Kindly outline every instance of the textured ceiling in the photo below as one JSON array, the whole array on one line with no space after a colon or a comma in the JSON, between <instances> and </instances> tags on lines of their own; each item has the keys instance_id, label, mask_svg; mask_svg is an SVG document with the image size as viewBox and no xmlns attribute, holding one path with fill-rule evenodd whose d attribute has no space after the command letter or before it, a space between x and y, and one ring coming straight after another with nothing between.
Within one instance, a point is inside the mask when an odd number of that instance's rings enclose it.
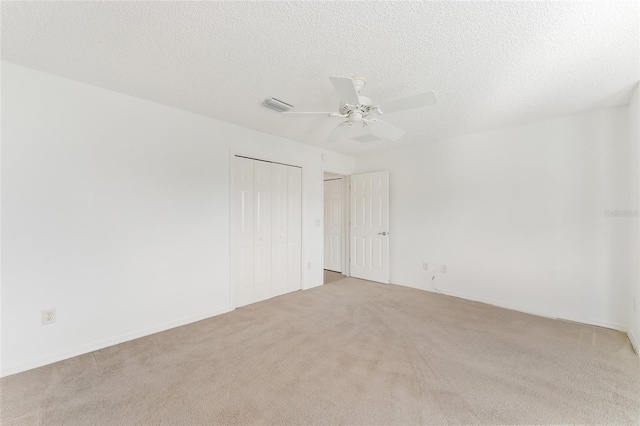
<instances>
[{"instance_id":1,"label":"textured ceiling","mask_svg":"<svg viewBox=\"0 0 640 426\"><path fill-rule=\"evenodd\" d=\"M277 113L259 106L262 99L273 96L304 110L335 110L339 101L327 77L363 75L369 80L362 93L376 103L435 89L441 104L384 117L408 133L395 143L382 140L365 144L345 139L327 148L353 155L410 144L428 143L433 140L604 107L626 104L639 77L639 2L166 2L2 2L2 59L55 74L309 144L319 145L339 121L327 118L280 118Z\"/></svg>"}]
</instances>

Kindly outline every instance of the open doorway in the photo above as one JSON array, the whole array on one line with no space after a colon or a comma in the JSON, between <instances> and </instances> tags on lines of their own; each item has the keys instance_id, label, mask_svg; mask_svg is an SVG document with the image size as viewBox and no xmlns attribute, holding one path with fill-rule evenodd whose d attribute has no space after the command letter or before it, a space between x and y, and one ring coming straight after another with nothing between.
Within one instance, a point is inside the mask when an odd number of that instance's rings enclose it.
<instances>
[{"instance_id":1,"label":"open doorway","mask_svg":"<svg viewBox=\"0 0 640 426\"><path fill-rule=\"evenodd\" d=\"M348 251L347 247L348 241L348 211L347 207L349 198L348 176L324 172L323 222L324 284L348 277Z\"/></svg>"}]
</instances>

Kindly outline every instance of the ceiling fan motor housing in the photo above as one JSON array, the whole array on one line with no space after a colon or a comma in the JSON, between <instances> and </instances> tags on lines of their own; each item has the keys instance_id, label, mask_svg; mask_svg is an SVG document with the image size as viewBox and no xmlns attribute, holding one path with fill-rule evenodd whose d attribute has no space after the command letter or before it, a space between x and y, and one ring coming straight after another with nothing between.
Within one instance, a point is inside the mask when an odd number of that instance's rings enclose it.
<instances>
[{"instance_id":1,"label":"ceiling fan motor housing","mask_svg":"<svg viewBox=\"0 0 640 426\"><path fill-rule=\"evenodd\" d=\"M372 104L372 100L370 98L363 96L358 96L359 105L355 106L346 104L344 102L340 102L339 107L340 114L347 115L359 109L364 115L370 112Z\"/></svg>"},{"instance_id":2,"label":"ceiling fan motor housing","mask_svg":"<svg viewBox=\"0 0 640 426\"><path fill-rule=\"evenodd\" d=\"M355 76L351 77L352 80L357 93L359 93L366 84L366 78L361 76Z\"/></svg>"}]
</instances>

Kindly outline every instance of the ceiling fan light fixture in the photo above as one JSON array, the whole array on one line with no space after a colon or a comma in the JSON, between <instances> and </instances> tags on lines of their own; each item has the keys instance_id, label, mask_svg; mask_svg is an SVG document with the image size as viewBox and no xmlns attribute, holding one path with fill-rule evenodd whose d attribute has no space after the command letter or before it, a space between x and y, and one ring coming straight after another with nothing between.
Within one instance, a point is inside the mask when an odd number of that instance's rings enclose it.
<instances>
[{"instance_id":1,"label":"ceiling fan light fixture","mask_svg":"<svg viewBox=\"0 0 640 426\"><path fill-rule=\"evenodd\" d=\"M357 111L352 113L349 115L349 121L356 123L362 122L363 120L363 115L361 112Z\"/></svg>"},{"instance_id":2,"label":"ceiling fan light fixture","mask_svg":"<svg viewBox=\"0 0 640 426\"><path fill-rule=\"evenodd\" d=\"M266 98L262 103L263 106L274 110L280 112L284 112L288 111L293 108L293 106L285 102L275 98Z\"/></svg>"}]
</instances>

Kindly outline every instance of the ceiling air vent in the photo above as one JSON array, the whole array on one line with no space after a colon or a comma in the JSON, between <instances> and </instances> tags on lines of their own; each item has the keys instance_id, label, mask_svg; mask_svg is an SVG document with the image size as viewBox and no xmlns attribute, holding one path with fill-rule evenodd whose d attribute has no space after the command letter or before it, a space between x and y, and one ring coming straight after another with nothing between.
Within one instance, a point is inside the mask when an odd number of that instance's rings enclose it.
<instances>
[{"instance_id":1,"label":"ceiling air vent","mask_svg":"<svg viewBox=\"0 0 640 426\"><path fill-rule=\"evenodd\" d=\"M266 98L262 103L262 105L266 107L274 110L280 112L284 112L288 111L293 108L293 106L287 103L282 101L275 98Z\"/></svg>"},{"instance_id":2,"label":"ceiling air vent","mask_svg":"<svg viewBox=\"0 0 640 426\"><path fill-rule=\"evenodd\" d=\"M372 134L365 134L360 136L354 137L352 139L359 142L363 143L367 143L377 141L382 139Z\"/></svg>"}]
</instances>

